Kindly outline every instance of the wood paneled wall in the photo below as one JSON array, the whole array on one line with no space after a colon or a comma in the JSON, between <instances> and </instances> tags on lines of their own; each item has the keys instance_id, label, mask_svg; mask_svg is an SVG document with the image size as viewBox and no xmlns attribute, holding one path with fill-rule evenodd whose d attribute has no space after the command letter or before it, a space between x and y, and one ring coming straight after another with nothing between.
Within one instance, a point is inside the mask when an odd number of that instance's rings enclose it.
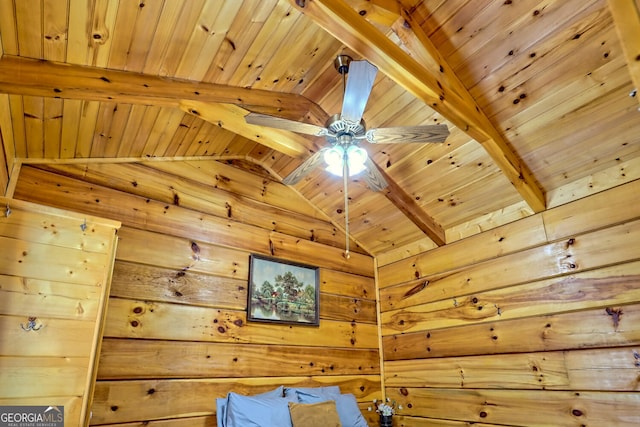
<instances>
[{"instance_id":1,"label":"wood paneled wall","mask_svg":"<svg viewBox=\"0 0 640 427\"><path fill-rule=\"evenodd\" d=\"M399 426L511 425L516 426L627 426L640 425L640 216L640 180L630 183L425 253L379 267L383 353L386 393L404 406Z\"/></svg>"},{"instance_id":2,"label":"wood paneled wall","mask_svg":"<svg viewBox=\"0 0 640 427\"><path fill-rule=\"evenodd\" d=\"M14 197L122 221L93 408L93 425L209 426L215 424L215 399L232 390L249 394L284 385L337 384L356 395L366 416L369 401L381 393L373 259L355 251L348 262L335 246L344 236L304 203L291 203L286 187L265 178L261 173L212 161L117 164L22 166ZM379 266L382 345L386 394L404 406L396 426L512 425L516 426L637 425L640 421L640 229L639 180L410 258ZM248 263L251 252L317 265L321 268L321 323L318 328L246 322Z\"/></svg>"},{"instance_id":3,"label":"wood paneled wall","mask_svg":"<svg viewBox=\"0 0 640 427\"><path fill-rule=\"evenodd\" d=\"M298 197L292 190L254 171L212 161L198 162L150 162L142 164L113 164L22 166L14 197L122 221L93 406L92 425L215 426L215 399L231 391L250 394L272 389L278 385L340 385L343 392L355 393L366 417L372 415L365 410L372 398L381 396L380 365L373 259L355 251L347 261L335 244L345 237L303 201L292 203L291 197ZM249 259L250 252L320 266L320 327L308 327L247 322L246 312Z\"/></svg>"}]
</instances>

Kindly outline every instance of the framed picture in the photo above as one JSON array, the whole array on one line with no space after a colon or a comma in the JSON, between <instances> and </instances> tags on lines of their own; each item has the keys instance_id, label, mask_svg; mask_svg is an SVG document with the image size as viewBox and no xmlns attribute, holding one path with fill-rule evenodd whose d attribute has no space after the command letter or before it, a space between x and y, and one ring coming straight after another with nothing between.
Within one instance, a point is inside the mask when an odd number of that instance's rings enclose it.
<instances>
[{"instance_id":1,"label":"framed picture","mask_svg":"<svg viewBox=\"0 0 640 427\"><path fill-rule=\"evenodd\" d=\"M250 261L248 296L248 321L271 322L315 326L319 325L319 268L311 266L277 259L260 255L251 254Z\"/></svg>"}]
</instances>

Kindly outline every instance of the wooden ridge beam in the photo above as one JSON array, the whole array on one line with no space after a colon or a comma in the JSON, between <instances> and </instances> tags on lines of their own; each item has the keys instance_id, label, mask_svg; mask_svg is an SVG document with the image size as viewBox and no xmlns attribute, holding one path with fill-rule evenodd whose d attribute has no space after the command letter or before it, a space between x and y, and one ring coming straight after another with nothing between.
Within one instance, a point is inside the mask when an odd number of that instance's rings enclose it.
<instances>
[{"instance_id":1,"label":"wooden ridge beam","mask_svg":"<svg viewBox=\"0 0 640 427\"><path fill-rule=\"evenodd\" d=\"M364 16L370 21L378 23L389 27L396 21L400 14L400 3L396 0L346 0L346 2L362 16Z\"/></svg>"},{"instance_id":2,"label":"wooden ridge beam","mask_svg":"<svg viewBox=\"0 0 640 427\"><path fill-rule=\"evenodd\" d=\"M421 32L414 29L417 38L424 48L425 62L437 65L437 71L432 71L410 56L377 29L348 4L340 0L310 0L301 2L302 7L294 0L290 0L298 10L350 48L357 52L379 68L386 75L415 96L420 99L452 123L481 144L503 172L529 206L537 213L546 209L545 195L526 164L516 155L507 142L479 108L469 93L457 80L452 70L440 56L435 47L426 36L422 37ZM401 12L404 19L411 18L407 12Z\"/></svg>"}]
</instances>

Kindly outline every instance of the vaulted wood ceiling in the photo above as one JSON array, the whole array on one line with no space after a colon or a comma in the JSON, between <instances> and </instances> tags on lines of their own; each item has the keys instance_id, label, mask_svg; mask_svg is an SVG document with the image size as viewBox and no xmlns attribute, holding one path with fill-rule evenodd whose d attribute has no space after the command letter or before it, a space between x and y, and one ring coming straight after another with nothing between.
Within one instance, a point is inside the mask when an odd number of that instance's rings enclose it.
<instances>
[{"instance_id":1,"label":"vaulted wood ceiling","mask_svg":"<svg viewBox=\"0 0 640 427\"><path fill-rule=\"evenodd\" d=\"M640 23L637 1L444 0L188 0L182 1L42 0L38 2L0 1L0 124L6 157L20 164L50 162L124 162L197 159L246 160L262 167L278 181L326 143L323 139L244 123L249 110L320 125L341 109L343 83L332 62L339 53L369 61L380 69L364 115L368 128L443 123L452 131L445 144L363 144L390 186L375 193L356 177L349 189L350 231L352 238L373 255L409 254L445 244L639 177L640 115L634 89L640 82ZM344 220L342 182L318 168L293 188L340 227Z\"/></svg>"}]
</instances>

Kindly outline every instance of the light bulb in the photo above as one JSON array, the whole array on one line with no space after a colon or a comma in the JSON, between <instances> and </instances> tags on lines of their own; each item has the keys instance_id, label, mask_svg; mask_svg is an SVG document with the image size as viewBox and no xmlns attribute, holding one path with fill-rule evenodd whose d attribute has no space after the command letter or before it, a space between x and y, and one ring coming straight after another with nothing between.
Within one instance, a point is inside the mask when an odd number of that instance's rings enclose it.
<instances>
[{"instance_id":1,"label":"light bulb","mask_svg":"<svg viewBox=\"0 0 640 427\"><path fill-rule=\"evenodd\" d=\"M343 168L344 150L341 146L335 146L325 151L324 156L324 160L327 165L326 170L332 174L338 176L342 176L343 172Z\"/></svg>"},{"instance_id":2,"label":"light bulb","mask_svg":"<svg viewBox=\"0 0 640 427\"><path fill-rule=\"evenodd\" d=\"M354 145L348 147L346 152L349 169L349 176L355 175L364 171L366 167L365 163L367 159L367 152L363 149Z\"/></svg>"}]
</instances>

